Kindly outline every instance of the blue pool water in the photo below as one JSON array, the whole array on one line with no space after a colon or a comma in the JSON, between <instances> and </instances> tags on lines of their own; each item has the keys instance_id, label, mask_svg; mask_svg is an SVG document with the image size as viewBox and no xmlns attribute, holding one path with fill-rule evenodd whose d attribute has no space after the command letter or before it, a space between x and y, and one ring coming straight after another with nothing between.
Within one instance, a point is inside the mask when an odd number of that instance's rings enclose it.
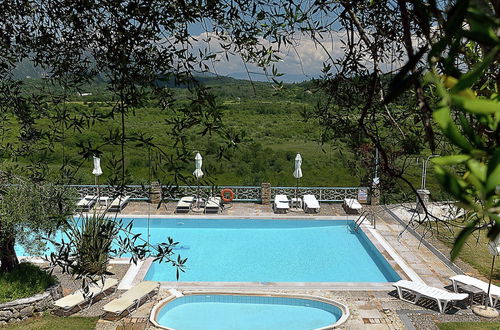
<instances>
[{"instance_id":1,"label":"blue pool water","mask_svg":"<svg viewBox=\"0 0 500 330\"><path fill-rule=\"evenodd\" d=\"M150 221L151 227L151 241L158 241L170 235L180 242L181 248L177 252L188 259L186 274L182 272L180 281L195 282L201 281L244 282L392 282L401 279L361 230L356 233L352 230L354 221L296 220L213 219L155 219ZM145 277L146 280L161 281L175 281L175 270L171 265L153 263ZM135 220L135 230L139 229L144 220Z\"/></svg>"},{"instance_id":2,"label":"blue pool water","mask_svg":"<svg viewBox=\"0 0 500 330\"><path fill-rule=\"evenodd\" d=\"M393 282L401 279L362 231L353 232L354 221L313 220L220 219L149 219L150 243L166 242L168 236L181 243L175 252L188 259L186 272L180 275L180 282L211 282L215 281L228 282ZM145 277L146 280L161 281L176 281L175 268L168 264L153 263ZM148 219L124 219L124 222L133 221L133 232L142 233L142 237L147 238L148 230ZM22 249L17 248L18 255L26 255Z\"/></svg>"},{"instance_id":3,"label":"blue pool water","mask_svg":"<svg viewBox=\"0 0 500 330\"><path fill-rule=\"evenodd\" d=\"M319 328L333 324L342 316L342 311L336 306L322 302L306 299L279 297L247 296L215 295L192 295L179 298L166 304L158 313L156 321L161 325L180 330L197 330L201 329L210 330L228 329L237 330L278 330L282 329L291 330L302 330Z\"/></svg>"}]
</instances>

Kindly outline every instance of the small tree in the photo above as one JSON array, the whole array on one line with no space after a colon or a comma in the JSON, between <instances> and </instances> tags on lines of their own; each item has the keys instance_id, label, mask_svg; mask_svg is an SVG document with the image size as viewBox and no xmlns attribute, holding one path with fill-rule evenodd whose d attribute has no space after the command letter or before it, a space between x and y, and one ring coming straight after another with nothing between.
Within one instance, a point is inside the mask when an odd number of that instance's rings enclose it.
<instances>
[{"instance_id":1,"label":"small tree","mask_svg":"<svg viewBox=\"0 0 500 330\"><path fill-rule=\"evenodd\" d=\"M46 249L46 241L42 238L49 237L66 222L66 218L71 215L74 207L74 194L65 187L54 185L46 185L39 183L34 183L16 178L13 184L2 186L0 192L2 199L0 203L0 271L4 272L13 270L19 263L15 249L16 244L21 246L31 255L41 254Z\"/></svg>"}]
</instances>

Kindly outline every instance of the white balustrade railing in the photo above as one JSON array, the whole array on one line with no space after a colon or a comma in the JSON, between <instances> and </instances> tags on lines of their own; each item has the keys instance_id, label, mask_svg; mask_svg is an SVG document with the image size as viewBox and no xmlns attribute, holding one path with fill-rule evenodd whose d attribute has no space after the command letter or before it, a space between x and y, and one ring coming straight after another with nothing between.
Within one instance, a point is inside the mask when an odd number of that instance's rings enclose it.
<instances>
[{"instance_id":1,"label":"white balustrade railing","mask_svg":"<svg viewBox=\"0 0 500 330\"><path fill-rule=\"evenodd\" d=\"M234 201L249 202L261 202L262 190L260 186L190 186L162 186L162 194L163 200L177 200L184 196L196 196L198 193L200 197L219 196L222 189L227 188L231 189L235 195ZM370 192L369 187L271 187L271 199L278 194L284 194L290 197L301 196L308 194L313 194L320 202L340 202L347 198L355 198L362 202L369 202ZM122 188L125 194L131 196L131 200L149 200L150 196L150 189L149 185L129 185ZM72 185L78 191L80 196L89 195L93 195L97 193L97 186L93 185ZM100 195L115 196L119 194L119 190L117 186L99 185L99 191Z\"/></svg>"}]
</instances>

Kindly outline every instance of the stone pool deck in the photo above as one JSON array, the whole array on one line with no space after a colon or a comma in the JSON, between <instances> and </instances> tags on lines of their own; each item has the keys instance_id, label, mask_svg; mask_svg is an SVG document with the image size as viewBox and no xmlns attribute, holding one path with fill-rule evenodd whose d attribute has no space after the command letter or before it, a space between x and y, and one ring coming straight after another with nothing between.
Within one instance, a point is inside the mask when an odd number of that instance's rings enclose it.
<instances>
[{"instance_id":1,"label":"stone pool deck","mask_svg":"<svg viewBox=\"0 0 500 330\"><path fill-rule=\"evenodd\" d=\"M355 288L319 289L306 286L300 289L259 288L253 291L261 292L265 290L269 292L303 294L323 297L335 300L348 306L351 312L351 318L340 328L349 329L436 329L435 321L481 321L469 309L462 305L449 309L446 314L439 314L435 303L423 299L419 306L398 300L393 289L384 290L365 288L361 290ZM439 287L448 287L450 283L448 278L461 271L438 252L426 246L409 231L403 231L404 225L383 207L373 207L376 217L376 230L411 270L413 278L417 277L429 285ZM293 210L285 215L273 214L271 206L249 203L234 203L231 207L224 210L222 217L267 217L272 218L299 217L312 218L316 216L345 217L354 220L358 217L346 214L340 204L331 204L321 203L321 214L305 214L299 210ZM153 306L167 294L163 288L154 300L143 305L131 315L117 322L100 320L97 325L97 329L153 329L154 327L148 322L149 314ZM141 202L132 202L120 213L124 215L162 215L173 216L176 203L172 202L163 204L159 207ZM100 307L113 298L112 296L79 314L88 316L100 314ZM187 215L181 214L175 216L216 218L222 215L205 215L201 213L191 212ZM115 265L119 279L124 276L126 265ZM472 268L466 267L465 272L481 278ZM366 224L365 232L372 228L372 224ZM239 290L224 290L220 287L216 290L234 292Z\"/></svg>"}]
</instances>

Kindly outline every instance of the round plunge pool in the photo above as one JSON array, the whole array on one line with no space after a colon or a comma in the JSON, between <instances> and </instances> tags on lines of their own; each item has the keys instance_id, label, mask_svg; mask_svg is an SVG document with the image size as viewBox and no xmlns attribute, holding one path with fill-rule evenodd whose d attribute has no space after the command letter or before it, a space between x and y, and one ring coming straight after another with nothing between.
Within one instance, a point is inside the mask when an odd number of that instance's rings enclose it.
<instances>
[{"instance_id":1,"label":"round plunge pool","mask_svg":"<svg viewBox=\"0 0 500 330\"><path fill-rule=\"evenodd\" d=\"M170 297L163 300L154 307L151 313L151 322L156 326L164 329L187 330L218 330L222 329L241 330L252 330L256 329L263 330L296 330L331 329L345 322L349 315L348 307L333 301L317 297L293 295L247 294L225 293L193 293L178 297Z\"/></svg>"}]
</instances>

